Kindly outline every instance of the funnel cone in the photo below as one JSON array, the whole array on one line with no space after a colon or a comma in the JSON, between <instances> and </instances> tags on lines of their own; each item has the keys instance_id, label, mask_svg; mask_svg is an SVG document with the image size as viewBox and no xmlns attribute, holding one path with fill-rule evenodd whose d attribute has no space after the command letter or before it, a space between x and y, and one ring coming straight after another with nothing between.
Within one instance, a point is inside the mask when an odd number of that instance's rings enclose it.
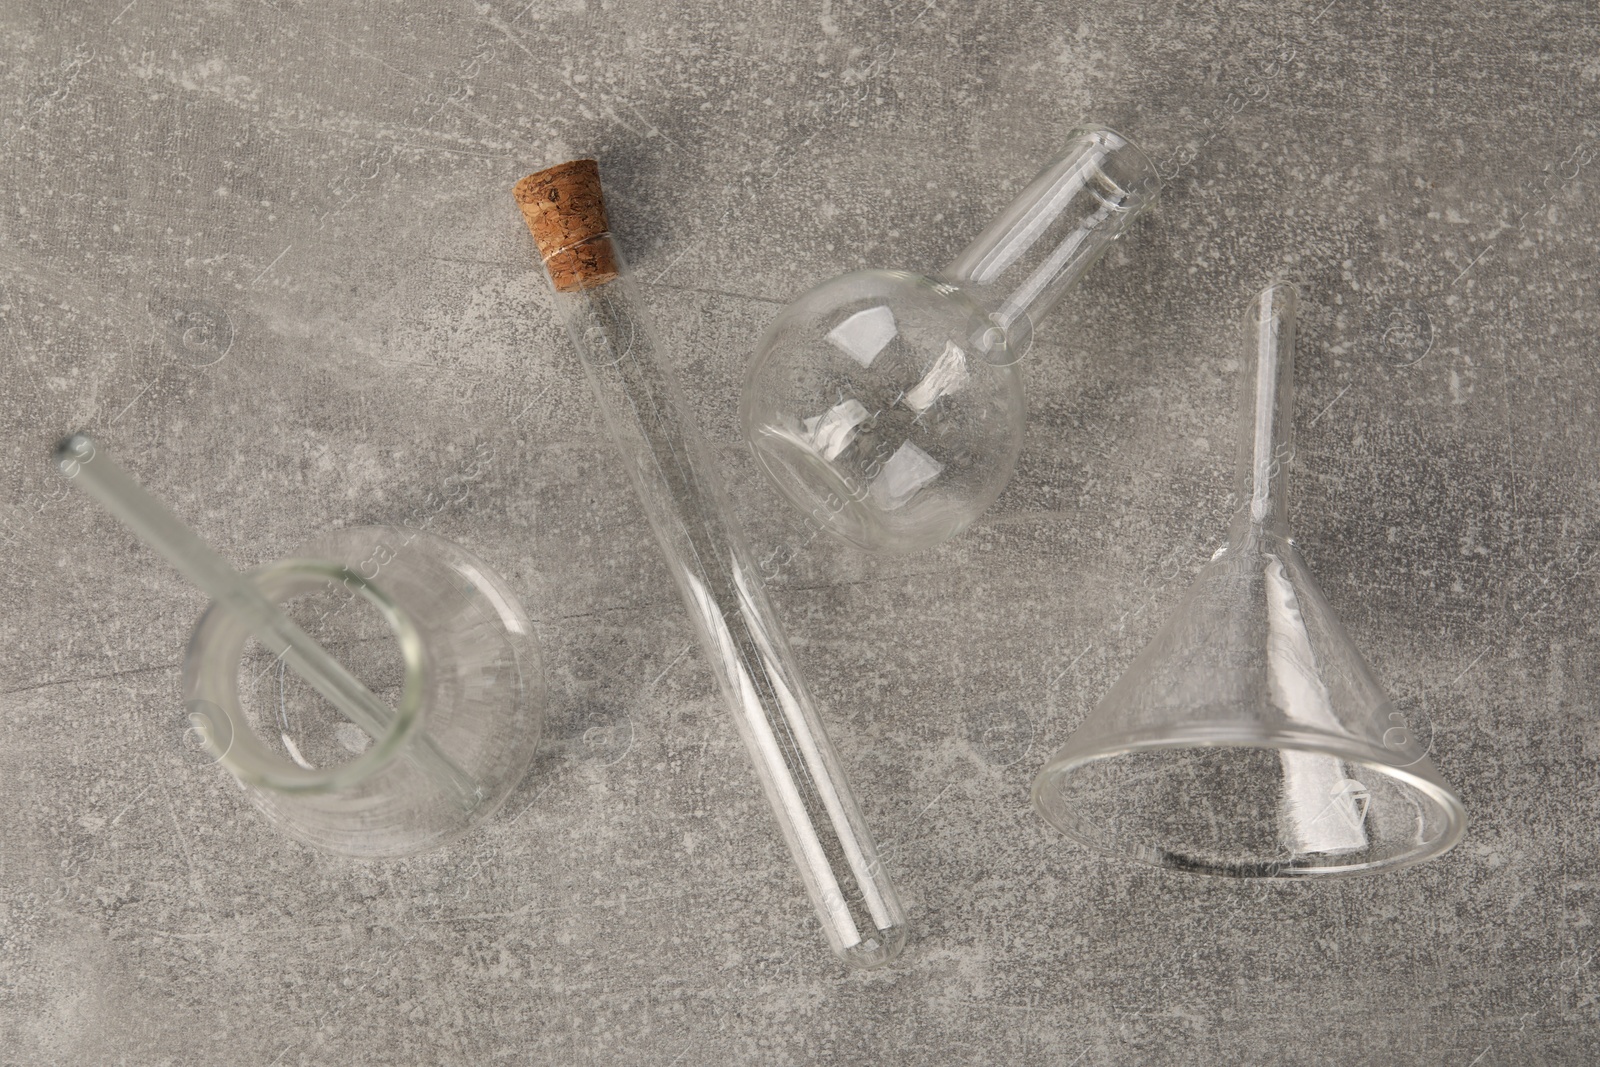
<instances>
[{"instance_id":1,"label":"funnel cone","mask_svg":"<svg viewBox=\"0 0 1600 1067\"><path fill-rule=\"evenodd\" d=\"M1259 295L1246 318L1252 357L1245 368L1240 456L1240 506L1226 547L1202 570L1173 617L1034 781L1033 800L1045 819L1085 845L1145 862L1203 873L1253 877L1328 876L1397 867L1434 857L1456 844L1465 829L1464 809L1344 631L1289 537L1284 515L1284 468L1291 453L1292 369L1295 292L1276 285Z\"/></svg>"}]
</instances>

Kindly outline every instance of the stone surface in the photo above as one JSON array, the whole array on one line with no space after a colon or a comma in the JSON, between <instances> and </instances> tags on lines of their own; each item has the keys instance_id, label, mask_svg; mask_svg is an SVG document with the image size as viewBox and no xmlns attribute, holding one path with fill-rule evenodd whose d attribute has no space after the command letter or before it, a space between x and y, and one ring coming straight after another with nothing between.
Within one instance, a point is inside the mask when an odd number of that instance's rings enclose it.
<instances>
[{"instance_id":1,"label":"stone surface","mask_svg":"<svg viewBox=\"0 0 1600 1067\"><path fill-rule=\"evenodd\" d=\"M463 2L326 5L279 0L15 2L0 8L0 497L7 565L0 577L0 1064L1232 1064L1584 1064L1600 1057L1600 765L1596 302L1600 213L1595 197L1600 38L1594 13L1569 4L997 3ZM1441 861L1385 877L1317 886L1194 880L1099 859L1067 843L1028 808L1029 778L1131 660L1224 534L1239 311L1272 276L1305 285L1295 528L1331 601L1469 806L1469 837ZM85 426L239 566L257 566L335 524L417 524L476 548L525 597L548 655L551 719L539 762L498 819L452 848L405 861L363 864L310 852L267 827L220 771L184 763L176 743L180 653L204 599L50 473L48 443ZM1042 329L1028 371L1031 423L1018 475L987 519L937 552L883 562L816 539L758 478L734 428L738 378L756 333L801 288L858 265L936 268L1088 116L1137 138L1173 177L1161 201ZM584 153L601 159L613 217L758 551L786 558L772 592L917 925L906 959L887 974L844 975L827 952L541 283L509 187L530 170Z\"/></svg>"}]
</instances>

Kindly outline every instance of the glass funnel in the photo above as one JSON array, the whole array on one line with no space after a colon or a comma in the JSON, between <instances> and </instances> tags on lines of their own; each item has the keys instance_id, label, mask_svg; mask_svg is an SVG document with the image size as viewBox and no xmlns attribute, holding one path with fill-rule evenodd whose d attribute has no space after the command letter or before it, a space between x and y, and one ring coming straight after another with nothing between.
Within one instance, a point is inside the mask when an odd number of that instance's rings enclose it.
<instances>
[{"instance_id":1,"label":"glass funnel","mask_svg":"<svg viewBox=\"0 0 1600 1067\"><path fill-rule=\"evenodd\" d=\"M1328 876L1400 867L1437 856L1457 843L1465 829L1464 809L1348 637L1293 544L1286 519L1286 467L1292 455L1293 360L1296 290L1281 284L1261 292L1248 311L1237 485L1239 506L1223 549L1203 568L1176 612L1095 710L1039 773L1033 785L1033 801L1045 819L1078 841L1105 852L1165 867L1212 874L1254 877Z\"/></svg>"},{"instance_id":2,"label":"glass funnel","mask_svg":"<svg viewBox=\"0 0 1600 1067\"><path fill-rule=\"evenodd\" d=\"M763 471L784 497L832 534L866 550L897 554L932 547L960 533L992 504L1014 472L1027 416L1023 383L1017 364L1029 349L1035 328L1074 283L1155 196L1159 185L1154 167L1141 151L1112 130L1092 125L1075 131L1068 144L958 257L934 278L893 270L859 270L825 282L788 306L766 331L747 370L741 402L741 427Z\"/></svg>"}]
</instances>

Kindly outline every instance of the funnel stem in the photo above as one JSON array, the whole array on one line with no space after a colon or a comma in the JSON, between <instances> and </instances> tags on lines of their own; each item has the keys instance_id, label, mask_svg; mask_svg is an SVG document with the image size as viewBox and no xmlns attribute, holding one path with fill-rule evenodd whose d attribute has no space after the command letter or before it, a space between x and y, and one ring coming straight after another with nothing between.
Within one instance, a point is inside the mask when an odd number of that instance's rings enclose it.
<instances>
[{"instance_id":1,"label":"funnel stem","mask_svg":"<svg viewBox=\"0 0 1600 1067\"><path fill-rule=\"evenodd\" d=\"M1293 456L1294 351L1297 291L1291 284L1276 284L1262 291L1252 302L1246 316L1247 354L1242 374L1239 446L1235 498L1241 501L1231 538L1235 542L1251 528L1287 537L1287 467Z\"/></svg>"},{"instance_id":2,"label":"funnel stem","mask_svg":"<svg viewBox=\"0 0 1600 1067\"><path fill-rule=\"evenodd\" d=\"M1008 333L1021 322L1029 331L1052 310L1064 294L1155 197L1160 184L1154 167L1141 151L1114 131L1090 126L1073 134L1067 149L1050 162L1014 200L939 274L938 280L967 289Z\"/></svg>"}]
</instances>

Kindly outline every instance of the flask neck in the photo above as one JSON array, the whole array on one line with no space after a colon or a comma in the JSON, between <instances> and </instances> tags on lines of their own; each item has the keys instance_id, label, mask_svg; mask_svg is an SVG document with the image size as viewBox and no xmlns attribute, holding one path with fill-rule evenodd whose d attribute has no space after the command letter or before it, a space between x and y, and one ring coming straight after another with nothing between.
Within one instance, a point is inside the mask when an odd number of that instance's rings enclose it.
<instances>
[{"instance_id":1,"label":"flask neck","mask_svg":"<svg viewBox=\"0 0 1600 1067\"><path fill-rule=\"evenodd\" d=\"M1233 520L1230 541L1236 544L1252 531L1288 536L1287 505L1288 468L1293 456L1294 351L1297 292L1290 284L1271 285L1256 297L1245 316L1246 352L1241 377L1238 416L1239 431L1234 496L1240 503Z\"/></svg>"},{"instance_id":2,"label":"flask neck","mask_svg":"<svg viewBox=\"0 0 1600 1067\"><path fill-rule=\"evenodd\" d=\"M990 311L996 321L1012 338L1014 352L1022 349L1015 341L1031 336L1032 329L1056 306L1064 294L1155 197L1160 185L1156 170L1143 152L1116 133L1100 126L1077 130L1064 151L1050 162L1008 206L937 276L939 281L961 288Z\"/></svg>"}]
</instances>

